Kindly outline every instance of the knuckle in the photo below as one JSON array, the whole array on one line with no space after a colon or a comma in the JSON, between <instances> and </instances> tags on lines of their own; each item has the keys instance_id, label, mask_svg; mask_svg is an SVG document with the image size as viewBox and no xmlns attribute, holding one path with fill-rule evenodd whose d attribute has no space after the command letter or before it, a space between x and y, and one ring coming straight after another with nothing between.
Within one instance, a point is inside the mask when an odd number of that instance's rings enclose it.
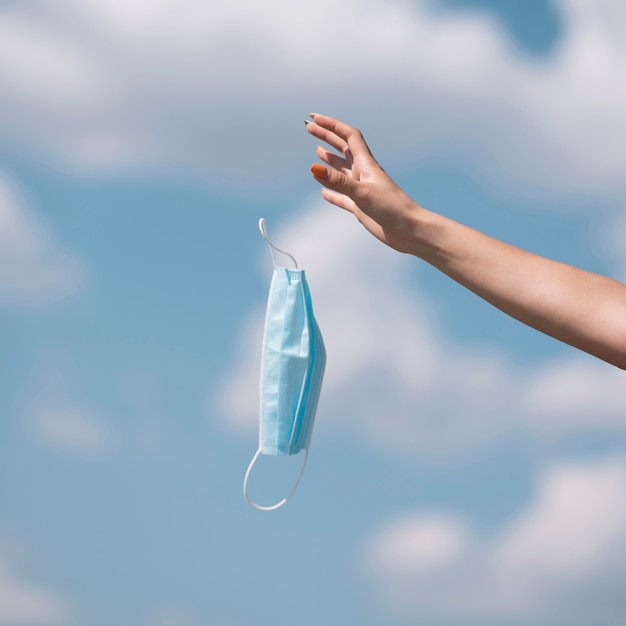
<instances>
[{"instance_id":1,"label":"knuckle","mask_svg":"<svg viewBox=\"0 0 626 626\"><path fill-rule=\"evenodd\" d=\"M338 171L331 171L331 182L334 187L341 188L345 187L347 180L346 175Z\"/></svg>"},{"instance_id":2,"label":"knuckle","mask_svg":"<svg viewBox=\"0 0 626 626\"><path fill-rule=\"evenodd\" d=\"M349 134L352 137L361 139L363 138L363 134L362 133L358 128L352 127Z\"/></svg>"}]
</instances>

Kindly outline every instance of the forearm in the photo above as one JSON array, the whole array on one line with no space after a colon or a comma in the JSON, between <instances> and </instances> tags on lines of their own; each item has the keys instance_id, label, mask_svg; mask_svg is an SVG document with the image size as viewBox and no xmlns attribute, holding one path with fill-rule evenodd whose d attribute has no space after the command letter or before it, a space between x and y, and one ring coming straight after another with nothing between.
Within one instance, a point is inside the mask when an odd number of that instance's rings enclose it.
<instances>
[{"instance_id":1,"label":"forearm","mask_svg":"<svg viewBox=\"0 0 626 626\"><path fill-rule=\"evenodd\" d=\"M626 370L626 286L614 280L536 255L497 240L456 222L420 208L416 212L416 218L413 253L509 315L542 332Z\"/></svg>"},{"instance_id":2,"label":"forearm","mask_svg":"<svg viewBox=\"0 0 626 626\"><path fill-rule=\"evenodd\" d=\"M374 159L360 131L334 118L312 113L313 122L307 125L308 132L338 151L342 156L319 146L316 154L328 167L318 164L312 165L312 174L325 188L322 193L326 200L351 213L377 238L396 250L412 254L428 262L509 315L542 332L626 370L626 285L598 275L521 250L420 207L396 185Z\"/></svg>"}]
</instances>

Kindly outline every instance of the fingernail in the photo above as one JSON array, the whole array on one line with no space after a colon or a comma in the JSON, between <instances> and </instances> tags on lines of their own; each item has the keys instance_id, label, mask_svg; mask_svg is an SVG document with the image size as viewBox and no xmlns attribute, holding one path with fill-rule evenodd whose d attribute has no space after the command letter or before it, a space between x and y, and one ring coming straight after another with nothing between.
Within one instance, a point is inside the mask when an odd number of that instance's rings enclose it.
<instances>
[{"instance_id":1,"label":"fingernail","mask_svg":"<svg viewBox=\"0 0 626 626\"><path fill-rule=\"evenodd\" d=\"M315 117L316 115L317 117L318 113L310 113L309 116L314 119Z\"/></svg>"},{"instance_id":2,"label":"fingernail","mask_svg":"<svg viewBox=\"0 0 626 626\"><path fill-rule=\"evenodd\" d=\"M306 126L311 123L312 123L311 120L304 120L305 127Z\"/></svg>"},{"instance_id":3,"label":"fingernail","mask_svg":"<svg viewBox=\"0 0 626 626\"><path fill-rule=\"evenodd\" d=\"M327 176L328 171L327 170L323 165L317 163L311 166L311 172L316 178L325 179Z\"/></svg>"}]
</instances>

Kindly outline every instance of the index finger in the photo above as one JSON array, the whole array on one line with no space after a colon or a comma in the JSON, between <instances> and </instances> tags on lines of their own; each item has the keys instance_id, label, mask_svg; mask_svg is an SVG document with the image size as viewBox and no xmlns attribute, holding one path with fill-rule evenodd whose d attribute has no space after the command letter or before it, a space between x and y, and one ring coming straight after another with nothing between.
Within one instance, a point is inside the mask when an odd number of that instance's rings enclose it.
<instances>
[{"instance_id":1,"label":"index finger","mask_svg":"<svg viewBox=\"0 0 626 626\"><path fill-rule=\"evenodd\" d=\"M311 114L311 117L316 125L335 135L341 141L338 141L330 135L326 134L321 138L328 142L332 146L344 152L346 147L349 147L353 155L360 154L365 154L372 156L368 146L363 137L362 133L357 129L335 118L319 114Z\"/></svg>"}]
</instances>

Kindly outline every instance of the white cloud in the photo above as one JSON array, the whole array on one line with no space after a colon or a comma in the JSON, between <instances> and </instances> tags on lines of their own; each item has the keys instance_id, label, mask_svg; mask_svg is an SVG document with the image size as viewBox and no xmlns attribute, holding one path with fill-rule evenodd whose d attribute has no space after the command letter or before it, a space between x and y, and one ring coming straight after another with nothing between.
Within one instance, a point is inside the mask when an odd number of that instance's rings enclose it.
<instances>
[{"instance_id":1,"label":"white cloud","mask_svg":"<svg viewBox=\"0 0 626 626\"><path fill-rule=\"evenodd\" d=\"M504 433L524 433L532 438L553 440L574 432L625 432L626 389L622 371L584 355L526 367L515 366L504 350L449 342L439 328L432 303L419 284L419 274L410 272L417 261L386 248L366 232L348 213L316 203L282 228L269 227L272 240L294 254L309 278L314 310L328 350L327 366L318 413L318 431L347 428L379 451L419 453L422 458L455 452L495 440ZM258 403L259 365L264 313L262 305L250 317L240 332L241 346L226 377L217 386L221 404L220 412L236 429L249 435L258 428ZM266 267L268 285L271 272L271 257L264 247L260 265Z\"/></svg>"},{"instance_id":2,"label":"white cloud","mask_svg":"<svg viewBox=\"0 0 626 626\"><path fill-rule=\"evenodd\" d=\"M108 0L64 1L5 6L0 42L0 84L7 87L0 118L0 136L61 157L79 167L199 166L215 182L260 185L264 177L281 177L298 162L293 151L302 149L293 135L301 132L300 118L310 107L350 115L374 135L380 148L426 159L436 155L466 159L492 181L541 183L558 190L591 189L623 194L626 85L622 79L626 51L620 0L593 2L562 0L558 5L564 22L563 39L549 59L533 60L516 51L496 22L484 14L431 12L428 1L366 2L321 0L313 11L303 4L274 0L261 4L248 0L233 3L165 0L128 3Z\"/></svg>"},{"instance_id":3,"label":"white cloud","mask_svg":"<svg viewBox=\"0 0 626 626\"><path fill-rule=\"evenodd\" d=\"M421 514L404 516L393 521L381 530L371 548L370 565L383 572L404 572L409 575L415 572L429 573L441 568L447 567L465 556L470 538L464 525L456 519L443 515L425 515Z\"/></svg>"},{"instance_id":4,"label":"white cloud","mask_svg":"<svg viewBox=\"0 0 626 626\"><path fill-rule=\"evenodd\" d=\"M626 464L623 459L611 459L598 462L578 465L556 466L544 477L535 500L521 517L509 529L496 548L496 566L504 572L511 571L522 572L530 580L540 576L556 577L565 581L582 579L593 574L615 558L614 551L621 544L626 532Z\"/></svg>"},{"instance_id":5,"label":"white cloud","mask_svg":"<svg viewBox=\"0 0 626 626\"><path fill-rule=\"evenodd\" d=\"M19 100L32 106L41 98L45 99L47 105L53 105L58 113L62 107L78 108L105 94L98 84L99 71L89 63L83 49L55 32L54 24L46 24L33 19L27 14L18 12L15 6L2 9L3 18L0 22L0 59L2 70L2 82L7 91L11 92L14 101Z\"/></svg>"},{"instance_id":6,"label":"white cloud","mask_svg":"<svg viewBox=\"0 0 626 626\"><path fill-rule=\"evenodd\" d=\"M202 620L197 617L196 614L188 609L178 606L165 606L150 615L146 623L150 626L201 626L211 626L215 625L226 626L243 626L243 622L240 619L222 615L209 617L203 616Z\"/></svg>"},{"instance_id":7,"label":"white cloud","mask_svg":"<svg viewBox=\"0 0 626 626\"><path fill-rule=\"evenodd\" d=\"M15 566L11 559L5 554L0 553L0 626L59 626L65 624L73 623L72 616L74 611L67 599L57 592L26 580L16 572Z\"/></svg>"},{"instance_id":8,"label":"white cloud","mask_svg":"<svg viewBox=\"0 0 626 626\"><path fill-rule=\"evenodd\" d=\"M582 357L578 359L569 359L551 363L537 368L529 373L525 404L526 413L533 421L533 428L540 432L547 433L556 431L584 429L609 429L626 430L626 389L624 372L601 362Z\"/></svg>"},{"instance_id":9,"label":"white cloud","mask_svg":"<svg viewBox=\"0 0 626 626\"><path fill-rule=\"evenodd\" d=\"M456 446L464 446L485 436L485 429L493 425L493 414L503 409L513 391L499 356L493 353L467 353L446 346L436 325L429 301L423 294L417 295L409 269L410 260L382 246L357 224L352 217L328 206L316 205L287 227L269 234L275 241L291 250L309 277L314 309L327 347L328 357L319 414L335 416L333 421L353 423L356 429L378 443L391 448L414 447L432 452ZM258 389L259 354L249 346L260 346L264 312L260 307L246 327L239 358L235 360L231 376L219 385L222 395L222 412L237 424L256 429L258 418L258 395L251 391ZM271 258L265 253L268 277L271 273Z\"/></svg>"},{"instance_id":10,"label":"white cloud","mask_svg":"<svg viewBox=\"0 0 626 626\"><path fill-rule=\"evenodd\" d=\"M370 538L365 554L367 568L391 610L416 616L422 614L460 617L485 623L585 625L591 623L622 623L626 617L626 606L619 581L626 575L624 539L626 535L626 462L622 457L587 463L555 465L540 478L537 495L497 536L483 538L472 532L467 523L450 514L414 513L391 521Z\"/></svg>"},{"instance_id":11,"label":"white cloud","mask_svg":"<svg viewBox=\"0 0 626 626\"><path fill-rule=\"evenodd\" d=\"M27 205L16 186L5 177L0 175L0 305L33 308L40 308L55 305L74 294L80 289L85 277L85 270L76 256L64 250L57 244L39 216Z\"/></svg>"},{"instance_id":12,"label":"white cloud","mask_svg":"<svg viewBox=\"0 0 626 626\"><path fill-rule=\"evenodd\" d=\"M34 415L33 425L42 439L52 444L58 444L64 447L93 450L97 450L103 446L108 438L105 432L105 428L100 424L95 416L90 414L84 407L72 407L68 409L42 406Z\"/></svg>"},{"instance_id":13,"label":"white cloud","mask_svg":"<svg viewBox=\"0 0 626 626\"><path fill-rule=\"evenodd\" d=\"M92 408L80 398L74 365L66 355L56 351L42 355L33 372L22 403L21 419L27 435L37 444L58 451L89 458L99 458L111 452L115 445L117 436L111 421Z\"/></svg>"},{"instance_id":14,"label":"white cloud","mask_svg":"<svg viewBox=\"0 0 626 626\"><path fill-rule=\"evenodd\" d=\"M179 607L167 607L159 610L149 619L150 626L199 626L200 622L193 617L191 617L189 612Z\"/></svg>"},{"instance_id":15,"label":"white cloud","mask_svg":"<svg viewBox=\"0 0 626 626\"><path fill-rule=\"evenodd\" d=\"M124 455L144 458L162 454L166 450L189 445L190 440L180 437L175 421L161 411L158 382L149 371L138 369L122 370L114 382L113 389L118 408L114 411L102 408L89 397L83 383L83 376L78 365L69 354L58 348L45 348L38 353L30 375L17 403L17 417L27 439L39 447L76 459L101 461Z\"/></svg>"}]
</instances>

